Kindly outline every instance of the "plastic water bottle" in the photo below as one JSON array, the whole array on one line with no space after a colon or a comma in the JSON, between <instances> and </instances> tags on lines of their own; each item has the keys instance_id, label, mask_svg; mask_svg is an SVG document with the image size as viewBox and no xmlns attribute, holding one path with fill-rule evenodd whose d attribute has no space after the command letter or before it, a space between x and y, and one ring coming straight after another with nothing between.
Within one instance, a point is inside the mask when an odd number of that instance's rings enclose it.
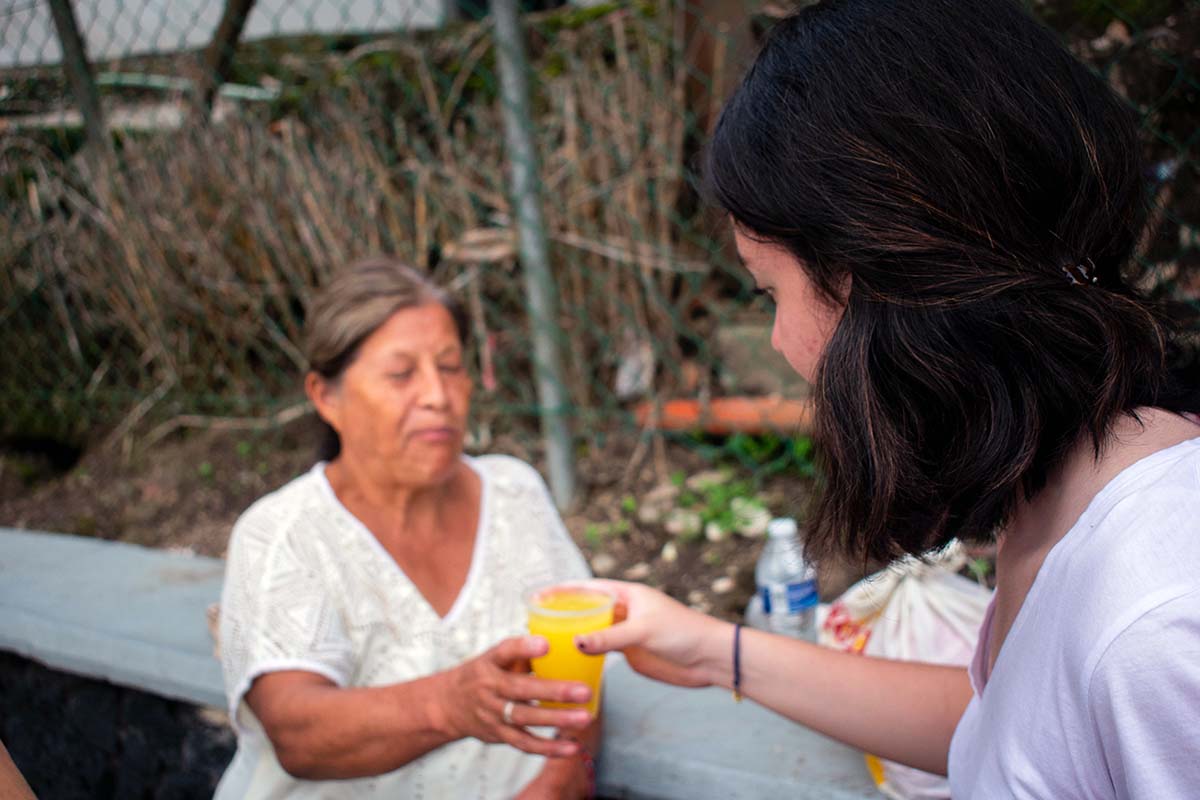
<instances>
[{"instance_id":1,"label":"plastic water bottle","mask_svg":"<svg viewBox=\"0 0 1200 800\"><path fill-rule=\"evenodd\" d=\"M766 621L766 630L791 637L816 641L816 612L818 601L815 570L804 559L796 522L790 518L778 518L771 521L768 527L768 537L756 567L755 575L761 609Z\"/></svg>"},{"instance_id":2,"label":"plastic water bottle","mask_svg":"<svg viewBox=\"0 0 1200 800\"><path fill-rule=\"evenodd\" d=\"M770 630L769 621L763 609L762 597L760 590L751 596L744 613L744 624L752 628L763 630Z\"/></svg>"}]
</instances>

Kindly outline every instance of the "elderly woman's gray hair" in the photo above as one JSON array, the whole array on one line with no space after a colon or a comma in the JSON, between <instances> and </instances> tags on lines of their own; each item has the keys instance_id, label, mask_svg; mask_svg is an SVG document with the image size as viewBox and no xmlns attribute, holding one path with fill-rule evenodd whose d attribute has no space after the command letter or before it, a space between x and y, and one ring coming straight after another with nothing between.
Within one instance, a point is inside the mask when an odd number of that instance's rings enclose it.
<instances>
[{"instance_id":1,"label":"elderly woman's gray hair","mask_svg":"<svg viewBox=\"0 0 1200 800\"><path fill-rule=\"evenodd\" d=\"M469 329L464 309L446 290L436 284L425 274L393 258L380 256L354 262L337 273L330 282L319 290L309 309L305 325L304 353L309 369L328 381L337 381L357 355L360 344L399 311L432 303L442 304L451 314L461 341L466 345ZM335 430L322 421L323 437L318 456L329 461L340 452L340 441Z\"/></svg>"}]
</instances>

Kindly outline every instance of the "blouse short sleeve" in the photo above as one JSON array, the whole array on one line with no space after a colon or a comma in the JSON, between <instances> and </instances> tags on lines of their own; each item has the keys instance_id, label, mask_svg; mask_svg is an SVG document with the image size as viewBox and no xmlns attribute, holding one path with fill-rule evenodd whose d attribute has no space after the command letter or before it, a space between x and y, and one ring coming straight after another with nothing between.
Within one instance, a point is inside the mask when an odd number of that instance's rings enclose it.
<instances>
[{"instance_id":1,"label":"blouse short sleeve","mask_svg":"<svg viewBox=\"0 0 1200 800\"><path fill-rule=\"evenodd\" d=\"M241 701L256 677L279 670L302 670L319 674L341 687L350 684L354 668L354 650L330 587L329 559L323 555L320 540L304 523L303 503L288 502L288 497L270 496L248 510L236 523L230 540L220 617L220 652L231 720L239 730L257 723Z\"/></svg>"}]
</instances>

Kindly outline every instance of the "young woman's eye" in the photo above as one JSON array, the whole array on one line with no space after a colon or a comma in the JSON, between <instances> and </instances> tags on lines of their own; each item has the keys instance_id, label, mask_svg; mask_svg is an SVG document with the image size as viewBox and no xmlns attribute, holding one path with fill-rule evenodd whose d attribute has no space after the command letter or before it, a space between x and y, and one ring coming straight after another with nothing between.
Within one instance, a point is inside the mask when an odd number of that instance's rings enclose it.
<instances>
[{"instance_id":1,"label":"young woman's eye","mask_svg":"<svg viewBox=\"0 0 1200 800\"><path fill-rule=\"evenodd\" d=\"M401 382L406 381L411 378L413 374L413 370L405 370L401 371L396 371L388 373L387 376L390 380Z\"/></svg>"},{"instance_id":2,"label":"young woman's eye","mask_svg":"<svg viewBox=\"0 0 1200 800\"><path fill-rule=\"evenodd\" d=\"M459 363L449 363L440 365L439 368L442 372L449 374L456 374L463 371L464 367L460 361Z\"/></svg>"}]
</instances>

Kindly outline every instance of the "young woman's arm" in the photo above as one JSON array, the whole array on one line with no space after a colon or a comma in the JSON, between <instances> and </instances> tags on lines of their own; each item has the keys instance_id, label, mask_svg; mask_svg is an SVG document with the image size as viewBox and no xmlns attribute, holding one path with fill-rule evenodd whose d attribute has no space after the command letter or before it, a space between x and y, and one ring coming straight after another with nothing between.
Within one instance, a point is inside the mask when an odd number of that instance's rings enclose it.
<instances>
[{"instance_id":1,"label":"young woman's arm","mask_svg":"<svg viewBox=\"0 0 1200 800\"><path fill-rule=\"evenodd\" d=\"M874 658L834 651L816 645L755 630L741 630L741 691L749 698L808 727L870 753L931 772L945 774L951 737L973 693L965 669ZM623 650L632 667L650 677L683 686L716 685L732 689L734 626L693 611L648 586L597 580L593 585L616 593L625 608L626 619L611 628L578 638L578 644L589 653Z\"/></svg>"}]
</instances>

